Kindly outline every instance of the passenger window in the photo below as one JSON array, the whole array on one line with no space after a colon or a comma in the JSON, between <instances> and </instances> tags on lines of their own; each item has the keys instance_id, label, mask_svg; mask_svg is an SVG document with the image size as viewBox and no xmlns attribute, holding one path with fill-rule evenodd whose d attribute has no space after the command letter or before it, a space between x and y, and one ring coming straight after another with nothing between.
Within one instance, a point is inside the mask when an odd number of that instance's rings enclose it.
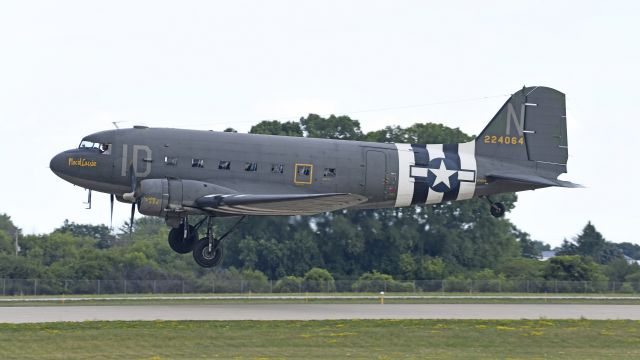
<instances>
[{"instance_id":1,"label":"passenger window","mask_svg":"<svg viewBox=\"0 0 640 360\"><path fill-rule=\"evenodd\" d=\"M246 162L245 165L245 171L250 171L252 172L257 171L257 163L251 162Z\"/></svg>"},{"instance_id":2,"label":"passenger window","mask_svg":"<svg viewBox=\"0 0 640 360\"><path fill-rule=\"evenodd\" d=\"M297 184L311 184L313 180L313 165L309 164L295 164L295 168L294 183Z\"/></svg>"},{"instance_id":3,"label":"passenger window","mask_svg":"<svg viewBox=\"0 0 640 360\"><path fill-rule=\"evenodd\" d=\"M282 164L272 164L271 167L271 172L273 173L277 173L282 174L284 171L284 165Z\"/></svg>"},{"instance_id":4,"label":"passenger window","mask_svg":"<svg viewBox=\"0 0 640 360\"><path fill-rule=\"evenodd\" d=\"M299 176L309 176L311 171L311 167L307 165L302 165L298 166L297 172Z\"/></svg>"},{"instance_id":5,"label":"passenger window","mask_svg":"<svg viewBox=\"0 0 640 360\"><path fill-rule=\"evenodd\" d=\"M218 169L223 170L230 170L230 161L220 161L218 167Z\"/></svg>"},{"instance_id":6,"label":"passenger window","mask_svg":"<svg viewBox=\"0 0 640 360\"><path fill-rule=\"evenodd\" d=\"M192 167L197 168L204 168L204 160L202 159L192 159Z\"/></svg>"},{"instance_id":7,"label":"passenger window","mask_svg":"<svg viewBox=\"0 0 640 360\"><path fill-rule=\"evenodd\" d=\"M325 168L324 171L324 175L322 175L326 178L331 178L336 177L336 169L334 168Z\"/></svg>"},{"instance_id":8,"label":"passenger window","mask_svg":"<svg viewBox=\"0 0 640 360\"><path fill-rule=\"evenodd\" d=\"M178 161L177 157L173 157L165 156L164 160L165 164L165 165L172 166L176 166Z\"/></svg>"}]
</instances>

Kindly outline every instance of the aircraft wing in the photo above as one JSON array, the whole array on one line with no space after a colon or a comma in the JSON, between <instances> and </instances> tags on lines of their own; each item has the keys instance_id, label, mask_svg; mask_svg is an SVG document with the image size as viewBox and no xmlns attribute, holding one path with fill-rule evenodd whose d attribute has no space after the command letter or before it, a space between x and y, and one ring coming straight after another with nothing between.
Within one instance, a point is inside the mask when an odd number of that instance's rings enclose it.
<instances>
[{"instance_id":1,"label":"aircraft wing","mask_svg":"<svg viewBox=\"0 0 640 360\"><path fill-rule=\"evenodd\" d=\"M520 182L532 184L542 186L552 186L572 188L582 188L583 186L579 184L572 183L572 182L555 179L551 179L543 177L538 175L526 174L521 174L502 172L494 172L487 174L487 177L498 180L504 180Z\"/></svg>"},{"instance_id":2,"label":"aircraft wing","mask_svg":"<svg viewBox=\"0 0 640 360\"><path fill-rule=\"evenodd\" d=\"M363 196L346 193L325 193L323 194L291 194L275 195L245 194L214 194L201 197L195 201L196 206L205 210L232 215L310 215L342 209L356 205L364 202L368 199Z\"/></svg>"}]
</instances>

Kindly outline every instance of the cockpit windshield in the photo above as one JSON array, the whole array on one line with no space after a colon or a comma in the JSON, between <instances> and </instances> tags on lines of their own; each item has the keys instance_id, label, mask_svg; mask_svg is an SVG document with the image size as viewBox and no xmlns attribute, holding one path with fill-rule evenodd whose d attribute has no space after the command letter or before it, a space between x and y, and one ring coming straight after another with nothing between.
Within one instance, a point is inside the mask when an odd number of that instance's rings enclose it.
<instances>
[{"instance_id":1,"label":"cockpit windshield","mask_svg":"<svg viewBox=\"0 0 640 360\"><path fill-rule=\"evenodd\" d=\"M111 153L111 151L112 145L107 143L94 142L86 140L82 140L79 146L79 150L80 149L94 150L107 155Z\"/></svg>"}]
</instances>

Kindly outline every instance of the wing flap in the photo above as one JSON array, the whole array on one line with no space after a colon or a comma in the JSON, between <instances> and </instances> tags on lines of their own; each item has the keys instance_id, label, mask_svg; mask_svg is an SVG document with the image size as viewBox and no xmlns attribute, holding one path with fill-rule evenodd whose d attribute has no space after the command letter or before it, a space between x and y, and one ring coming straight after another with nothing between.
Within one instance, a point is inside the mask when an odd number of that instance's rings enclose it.
<instances>
[{"instance_id":1,"label":"wing flap","mask_svg":"<svg viewBox=\"0 0 640 360\"><path fill-rule=\"evenodd\" d=\"M246 215L310 215L342 209L356 205L366 201L366 197L358 195L346 193L326 193L322 194L284 194L280 195L264 194L215 194L204 196L196 200L196 205L200 208L210 211L218 212L227 214Z\"/></svg>"}]
</instances>

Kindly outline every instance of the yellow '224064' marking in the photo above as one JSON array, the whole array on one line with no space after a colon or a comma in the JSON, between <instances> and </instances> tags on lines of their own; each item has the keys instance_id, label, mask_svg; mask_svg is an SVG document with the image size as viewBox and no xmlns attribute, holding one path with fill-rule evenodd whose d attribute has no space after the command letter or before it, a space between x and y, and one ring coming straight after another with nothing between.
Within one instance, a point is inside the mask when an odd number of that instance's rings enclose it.
<instances>
[{"instance_id":1,"label":"yellow '224064' marking","mask_svg":"<svg viewBox=\"0 0 640 360\"><path fill-rule=\"evenodd\" d=\"M514 136L504 136L488 135L483 136L483 142L487 144L496 144L519 145L524 145L524 137L522 136L518 137Z\"/></svg>"}]
</instances>

